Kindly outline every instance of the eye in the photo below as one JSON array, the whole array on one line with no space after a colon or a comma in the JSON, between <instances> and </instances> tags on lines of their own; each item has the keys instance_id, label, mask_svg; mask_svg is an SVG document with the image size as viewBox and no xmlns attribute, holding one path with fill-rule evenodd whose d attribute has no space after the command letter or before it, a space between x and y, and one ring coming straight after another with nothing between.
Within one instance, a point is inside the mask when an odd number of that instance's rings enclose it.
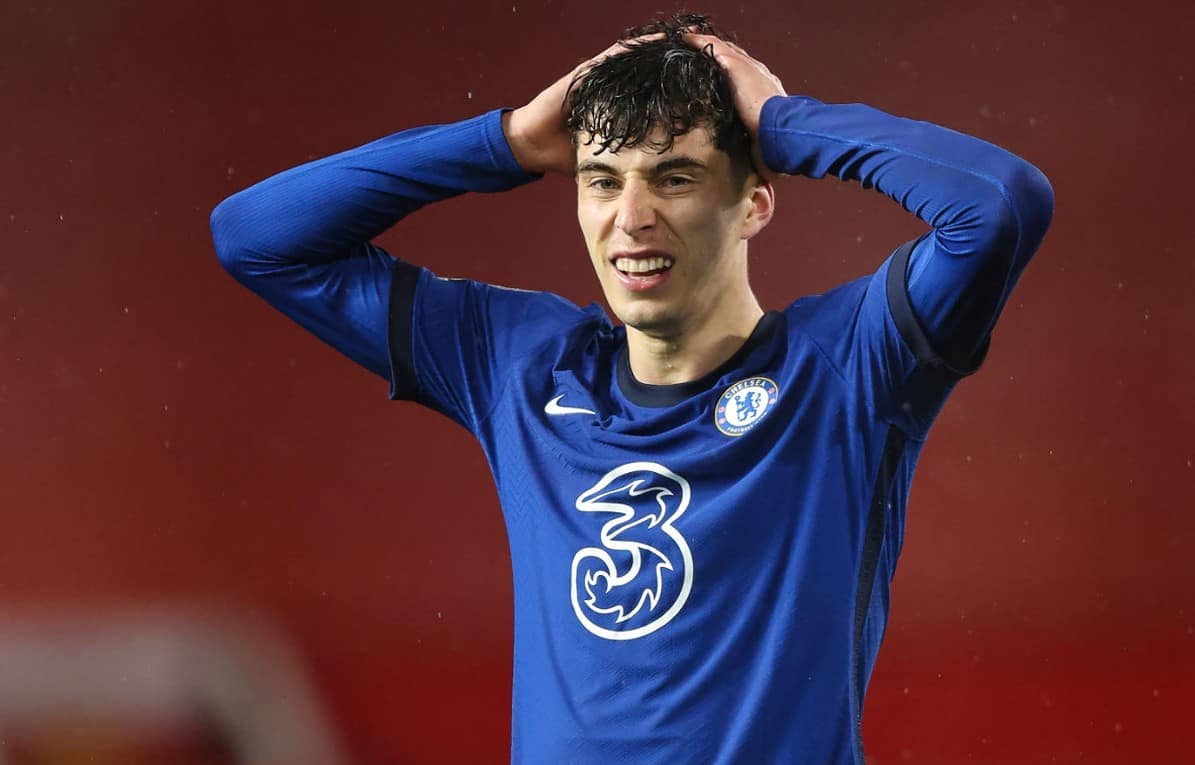
<instances>
[{"instance_id":1,"label":"eye","mask_svg":"<svg viewBox=\"0 0 1195 765\"><path fill-rule=\"evenodd\" d=\"M591 189L598 191L612 191L618 189L618 184L613 178L607 177L595 177L588 181L586 185Z\"/></svg>"},{"instance_id":2,"label":"eye","mask_svg":"<svg viewBox=\"0 0 1195 765\"><path fill-rule=\"evenodd\" d=\"M661 181L661 185L668 188L682 188L694 183L693 179L689 177L680 175L671 175L666 177Z\"/></svg>"}]
</instances>

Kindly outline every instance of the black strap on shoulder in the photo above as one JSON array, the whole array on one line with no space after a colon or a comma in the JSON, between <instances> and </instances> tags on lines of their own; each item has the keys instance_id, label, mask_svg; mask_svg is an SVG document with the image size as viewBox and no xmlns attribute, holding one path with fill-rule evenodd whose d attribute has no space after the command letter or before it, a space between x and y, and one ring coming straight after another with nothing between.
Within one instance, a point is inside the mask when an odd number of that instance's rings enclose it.
<instances>
[{"instance_id":1,"label":"black strap on shoulder","mask_svg":"<svg viewBox=\"0 0 1195 765\"><path fill-rule=\"evenodd\" d=\"M391 367L391 399L417 400L419 388L413 362L412 335L412 318L416 286L421 272L420 268L404 261L396 259L391 270L392 275L388 311L388 339Z\"/></svg>"}]
</instances>

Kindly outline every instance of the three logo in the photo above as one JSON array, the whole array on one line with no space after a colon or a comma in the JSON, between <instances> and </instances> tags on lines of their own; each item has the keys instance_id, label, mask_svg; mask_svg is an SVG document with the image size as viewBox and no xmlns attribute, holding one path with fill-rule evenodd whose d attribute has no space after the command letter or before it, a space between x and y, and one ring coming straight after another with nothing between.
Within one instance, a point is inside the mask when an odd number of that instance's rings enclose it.
<instances>
[{"instance_id":1,"label":"three logo","mask_svg":"<svg viewBox=\"0 0 1195 765\"><path fill-rule=\"evenodd\" d=\"M655 632L673 619L685 605L693 582L693 560L687 543L673 524L688 508L691 493L689 481L665 467L654 462L633 462L614 468L576 499L576 509L583 513L600 513L612 516L601 528L599 546L581 548L572 559L571 596L575 615L590 633L611 640L630 640Z\"/></svg>"}]
</instances>

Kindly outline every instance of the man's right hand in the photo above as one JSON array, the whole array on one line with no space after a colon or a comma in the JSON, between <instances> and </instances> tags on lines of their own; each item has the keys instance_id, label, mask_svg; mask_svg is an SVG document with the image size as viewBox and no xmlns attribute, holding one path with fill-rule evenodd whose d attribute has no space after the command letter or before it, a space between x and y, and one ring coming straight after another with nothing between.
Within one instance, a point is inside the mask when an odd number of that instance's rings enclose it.
<instances>
[{"instance_id":1,"label":"man's right hand","mask_svg":"<svg viewBox=\"0 0 1195 765\"><path fill-rule=\"evenodd\" d=\"M528 173L558 173L572 176L575 165L575 150L566 122L569 87L596 63L624 48L623 42L614 44L598 55L582 63L540 93L530 103L502 115L502 125L506 138L519 165Z\"/></svg>"}]
</instances>

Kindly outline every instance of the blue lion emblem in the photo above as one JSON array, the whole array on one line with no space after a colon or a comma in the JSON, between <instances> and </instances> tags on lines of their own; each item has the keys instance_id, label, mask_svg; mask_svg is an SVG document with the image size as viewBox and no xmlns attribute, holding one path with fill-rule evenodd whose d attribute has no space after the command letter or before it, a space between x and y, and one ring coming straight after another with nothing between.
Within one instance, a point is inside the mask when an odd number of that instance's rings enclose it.
<instances>
[{"instance_id":1,"label":"blue lion emblem","mask_svg":"<svg viewBox=\"0 0 1195 765\"><path fill-rule=\"evenodd\" d=\"M748 391L744 393L736 396L734 400L737 410L740 421L756 416L759 412L759 406L761 399L760 394L755 391Z\"/></svg>"}]
</instances>

